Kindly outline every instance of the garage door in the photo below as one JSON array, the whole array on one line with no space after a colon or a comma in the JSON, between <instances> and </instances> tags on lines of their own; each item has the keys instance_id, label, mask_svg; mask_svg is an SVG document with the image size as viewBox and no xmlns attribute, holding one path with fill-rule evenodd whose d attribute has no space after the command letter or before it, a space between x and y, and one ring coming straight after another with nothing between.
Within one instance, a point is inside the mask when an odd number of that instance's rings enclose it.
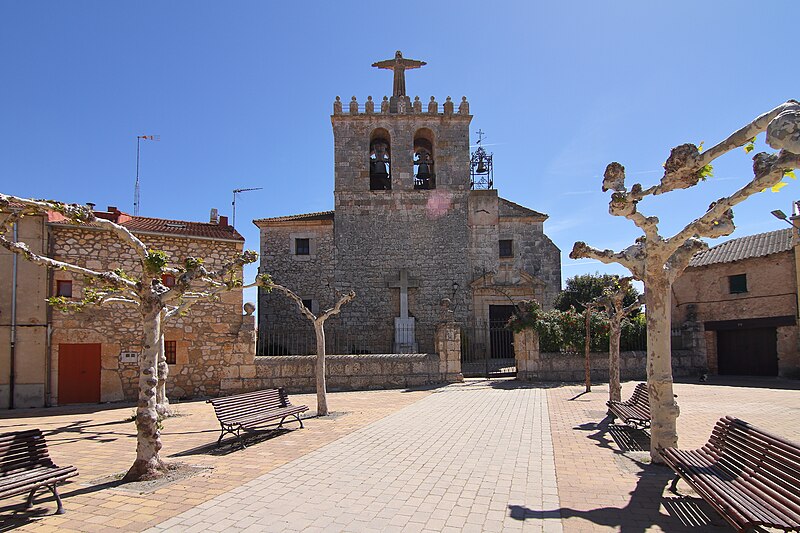
<instances>
[{"instance_id":1,"label":"garage door","mask_svg":"<svg viewBox=\"0 0 800 533\"><path fill-rule=\"evenodd\" d=\"M748 328L717 331L717 343L718 373L724 375L778 376L777 339L776 328L772 327L765 328Z\"/></svg>"}]
</instances>

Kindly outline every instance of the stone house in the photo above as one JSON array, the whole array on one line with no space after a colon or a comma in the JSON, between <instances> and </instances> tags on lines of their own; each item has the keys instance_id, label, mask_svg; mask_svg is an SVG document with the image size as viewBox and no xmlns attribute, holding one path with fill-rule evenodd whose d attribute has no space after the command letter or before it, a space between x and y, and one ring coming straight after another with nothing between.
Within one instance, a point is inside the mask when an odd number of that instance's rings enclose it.
<instances>
[{"instance_id":1,"label":"stone house","mask_svg":"<svg viewBox=\"0 0 800 533\"><path fill-rule=\"evenodd\" d=\"M694 322L703 326L708 369L711 373L733 375L800 376L800 357L798 353L798 328L797 245L793 238L792 229L781 230L747 236L727 241L695 256L689 266L673 285L672 312L673 327Z\"/></svg>"},{"instance_id":2,"label":"stone house","mask_svg":"<svg viewBox=\"0 0 800 533\"><path fill-rule=\"evenodd\" d=\"M476 176L484 175L492 156L479 162L470 150L470 125L472 118L465 96L457 108L448 96L441 108L432 96L424 109L418 96L413 101L406 95L404 70L425 64L405 58L398 52L395 59L374 64L395 71L393 97L385 97L377 110L371 96L362 106L354 96L346 110L337 96L331 121L334 139L334 210L254 220L260 230L261 270L298 293L315 313L333 305L337 293L354 290L358 296L330 321L329 344L339 353L433 352L435 327L440 319L442 301L447 298L456 321L463 325L507 320L515 302L534 297L549 308L561 286L560 251L542 231L548 216L500 197L491 180L481 189ZM266 344L275 331L310 331L311 326L291 301L263 291L259 297L259 339ZM285 345L279 346L286 353L303 353Z\"/></svg>"},{"instance_id":3,"label":"stone house","mask_svg":"<svg viewBox=\"0 0 800 533\"><path fill-rule=\"evenodd\" d=\"M138 354L141 349L141 325L137 310L117 305L110 305L67 313L51 309L44 300L53 295L82 298L85 280L68 272L46 270L2 249L0 256L0 407L30 407L136 399L138 387ZM253 374L255 324L253 316L243 316L241 291L222 294L219 301L197 303L184 317L176 317L165 325L165 349L170 367L168 394L173 398L219 394L222 379L239 376L243 364ZM216 268L242 251L245 239L222 217L203 223L131 216L110 205L107 211L95 211L96 216L115 221L128 228L148 246L166 252L174 264L189 256L203 258L207 267ZM18 225L18 240L28 243L34 251L59 260L93 269L106 270L118 268L134 273L138 268L129 248L108 232L96 227L71 225L55 212L48 216L24 217Z\"/></svg>"}]
</instances>

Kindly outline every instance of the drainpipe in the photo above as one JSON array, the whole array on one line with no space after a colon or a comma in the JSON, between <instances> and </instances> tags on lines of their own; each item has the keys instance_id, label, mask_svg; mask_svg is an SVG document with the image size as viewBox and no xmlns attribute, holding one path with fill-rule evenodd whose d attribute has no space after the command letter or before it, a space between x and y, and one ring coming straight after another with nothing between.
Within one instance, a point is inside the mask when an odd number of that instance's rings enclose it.
<instances>
[{"instance_id":1,"label":"drainpipe","mask_svg":"<svg viewBox=\"0 0 800 533\"><path fill-rule=\"evenodd\" d=\"M17 293L18 254L14 253L12 259L12 287L11 310L10 352L9 398L9 409L14 409L15 385L15 363L16 355L15 351L16 337L16 317ZM13 242L17 242L18 238L18 223L13 223Z\"/></svg>"}]
</instances>

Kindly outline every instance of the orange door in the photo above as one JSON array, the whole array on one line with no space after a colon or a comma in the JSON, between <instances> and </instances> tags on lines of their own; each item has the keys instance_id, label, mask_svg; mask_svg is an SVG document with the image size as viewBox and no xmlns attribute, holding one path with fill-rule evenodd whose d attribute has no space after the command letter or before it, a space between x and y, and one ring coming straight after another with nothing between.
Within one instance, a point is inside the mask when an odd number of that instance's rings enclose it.
<instances>
[{"instance_id":1,"label":"orange door","mask_svg":"<svg viewBox=\"0 0 800 533\"><path fill-rule=\"evenodd\" d=\"M58 379L58 405L81 403L100 403L101 344L59 344Z\"/></svg>"}]
</instances>

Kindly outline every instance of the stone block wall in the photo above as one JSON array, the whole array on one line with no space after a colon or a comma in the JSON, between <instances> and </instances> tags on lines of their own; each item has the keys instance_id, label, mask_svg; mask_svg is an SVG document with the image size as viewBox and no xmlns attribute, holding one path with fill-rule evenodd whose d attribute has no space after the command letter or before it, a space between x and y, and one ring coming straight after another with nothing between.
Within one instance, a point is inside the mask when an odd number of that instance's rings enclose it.
<instances>
[{"instance_id":1,"label":"stone block wall","mask_svg":"<svg viewBox=\"0 0 800 533\"><path fill-rule=\"evenodd\" d=\"M585 355L576 353L539 353L538 335L534 331L526 330L515 334L514 342L517 361L517 379L528 381L582 382L585 378ZM672 355L673 377L699 376L706 369L706 358L704 353L699 353L689 350L673 350ZM641 351L620 352L620 372L622 380L646 380L646 352ZM593 381L608 381L609 374L608 365L608 352L590 354L591 377Z\"/></svg>"},{"instance_id":2,"label":"stone block wall","mask_svg":"<svg viewBox=\"0 0 800 533\"><path fill-rule=\"evenodd\" d=\"M270 274L276 283L286 286L304 299L312 299L312 311L316 314L335 305L334 260L334 241L333 220L308 222L298 221L288 224L278 222L263 225L261 233L261 263L263 272ZM302 315L295 302L282 293L276 291L269 293L262 290L259 294L260 324L263 333L274 326L286 331L307 333L313 336L313 326L309 320ZM293 247L295 238L309 238L311 254L299 256L294 253ZM335 316L330 319L329 324L334 325L337 320Z\"/></svg>"},{"instance_id":3,"label":"stone block wall","mask_svg":"<svg viewBox=\"0 0 800 533\"><path fill-rule=\"evenodd\" d=\"M177 341L176 365L170 365L168 392L171 398L219 395L222 376L232 368L252 366L255 346L255 317L242 315L242 295L240 290L222 294L218 302L199 302L191 308L186 316L173 318L165 324L165 341ZM120 351L141 352L142 327L138 310L120 305L110 305L99 308L88 308L80 312L52 311L51 364L51 404L58 404L59 343L92 343L101 345L101 401L135 400L137 395L139 368L137 363L120 362ZM52 225L52 256L56 259L91 268L105 270L119 268L135 273L140 271L132 250L107 232L95 229ZM242 243L142 234L140 238L151 248L166 251L172 265L181 263L188 256L203 258L207 267L213 269L241 253ZM53 278L73 281L73 298L82 298L84 281L68 272L56 271Z\"/></svg>"},{"instance_id":4,"label":"stone block wall","mask_svg":"<svg viewBox=\"0 0 800 533\"><path fill-rule=\"evenodd\" d=\"M440 360L438 354L371 354L369 355L330 355L326 357L327 377L327 390L334 391L364 390L413 387L447 382L447 377L440 371ZM221 382L221 394L233 394L266 388L284 387L290 394L315 392L315 373L316 355L308 356L279 356L255 358L255 376L223 378Z\"/></svg>"}]
</instances>

